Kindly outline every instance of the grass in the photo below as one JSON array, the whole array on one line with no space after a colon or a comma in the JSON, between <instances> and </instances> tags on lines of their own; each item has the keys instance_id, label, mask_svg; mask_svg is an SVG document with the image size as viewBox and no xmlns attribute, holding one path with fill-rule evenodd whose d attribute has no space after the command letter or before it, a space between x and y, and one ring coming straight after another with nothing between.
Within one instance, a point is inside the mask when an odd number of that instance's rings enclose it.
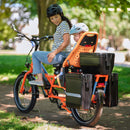
<instances>
[{"instance_id":1,"label":"grass","mask_svg":"<svg viewBox=\"0 0 130 130\"><path fill-rule=\"evenodd\" d=\"M23 71L28 69L25 67L26 57L25 55L0 55L0 82L1 84L12 85L14 84L16 77ZM48 73L53 73L53 67L50 65L45 65L46 70L47 68Z\"/></svg>"},{"instance_id":2,"label":"grass","mask_svg":"<svg viewBox=\"0 0 130 130\"><path fill-rule=\"evenodd\" d=\"M14 113L9 113L2 111L0 111L0 129L3 130L31 130L36 126L34 124L30 122L26 122L22 121L21 123L21 120L17 117L16 117Z\"/></svg>"},{"instance_id":3,"label":"grass","mask_svg":"<svg viewBox=\"0 0 130 130\"><path fill-rule=\"evenodd\" d=\"M118 87L119 97L122 97L123 95L127 95L127 98L130 93L130 68L126 67L114 67L113 72L119 73L118 74Z\"/></svg>"},{"instance_id":4,"label":"grass","mask_svg":"<svg viewBox=\"0 0 130 130\"><path fill-rule=\"evenodd\" d=\"M60 126L54 124L36 123L35 121L35 123L20 119L21 118L14 115L16 114L12 113L9 113L4 111L0 111L0 130L51 130L56 129L54 130L59 130L59 126L60 128L62 130L69 130L69 128L65 128L64 126Z\"/></svg>"}]
</instances>

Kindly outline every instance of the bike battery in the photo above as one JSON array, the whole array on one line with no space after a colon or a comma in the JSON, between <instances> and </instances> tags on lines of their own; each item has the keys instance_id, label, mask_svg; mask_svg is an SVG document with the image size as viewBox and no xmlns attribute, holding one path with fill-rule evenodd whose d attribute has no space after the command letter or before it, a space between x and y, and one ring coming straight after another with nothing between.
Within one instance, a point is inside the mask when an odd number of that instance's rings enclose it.
<instances>
[{"instance_id":1,"label":"bike battery","mask_svg":"<svg viewBox=\"0 0 130 130\"><path fill-rule=\"evenodd\" d=\"M109 75L108 82L106 89L105 96L105 102L104 106L111 107L119 105L118 104L118 74L116 73L111 73L113 74Z\"/></svg>"},{"instance_id":2,"label":"bike battery","mask_svg":"<svg viewBox=\"0 0 130 130\"><path fill-rule=\"evenodd\" d=\"M80 65L82 69L83 73L96 74L109 74L107 75L111 74L111 73L113 69L114 64L114 60L115 54L113 53L80 53Z\"/></svg>"},{"instance_id":3,"label":"bike battery","mask_svg":"<svg viewBox=\"0 0 130 130\"><path fill-rule=\"evenodd\" d=\"M78 108L89 109L91 101L92 88L92 84L93 82L89 80L92 80L92 75L88 74L87 76L87 74L83 75L85 74L73 73L68 73L65 75L66 81L66 103L67 107L74 108Z\"/></svg>"}]
</instances>

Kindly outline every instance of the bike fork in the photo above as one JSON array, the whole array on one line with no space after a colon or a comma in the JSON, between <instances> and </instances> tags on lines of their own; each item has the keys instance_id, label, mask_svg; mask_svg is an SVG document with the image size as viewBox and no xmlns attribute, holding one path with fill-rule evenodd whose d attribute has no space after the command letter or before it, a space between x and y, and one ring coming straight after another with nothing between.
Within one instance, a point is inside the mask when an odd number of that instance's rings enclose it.
<instances>
[{"instance_id":1,"label":"bike fork","mask_svg":"<svg viewBox=\"0 0 130 130\"><path fill-rule=\"evenodd\" d=\"M25 81L28 75L33 72L33 64L31 62L31 66L30 70L25 73L22 84L20 88L20 93L23 93L24 91L24 87ZM31 87L29 91L30 93L31 89Z\"/></svg>"}]
</instances>

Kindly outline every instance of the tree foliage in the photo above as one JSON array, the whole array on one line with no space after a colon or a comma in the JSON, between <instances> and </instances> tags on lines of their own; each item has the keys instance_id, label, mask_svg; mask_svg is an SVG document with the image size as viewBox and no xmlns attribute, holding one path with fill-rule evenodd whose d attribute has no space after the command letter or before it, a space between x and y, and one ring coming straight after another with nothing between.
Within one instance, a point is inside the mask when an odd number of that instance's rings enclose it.
<instances>
[{"instance_id":1,"label":"tree foliage","mask_svg":"<svg viewBox=\"0 0 130 130\"><path fill-rule=\"evenodd\" d=\"M34 14L29 12L31 11L29 10L33 10L33 6L34 7L36 8L37 7L33 5L32 9L31 6L31 4L30 5L29 1L31 2L31 0L25 2L26 1L19 0L15 1L17 0L3 0L1 1L0 2L0 33L3 35L0 35L0 41L8 42L9 39L14 37L15 36L15 32L13 31L11 27L11 23L15 23L16 25L20 27L20 29L27 23L30 17L30 14ZM36 10L35 13L36 15Z\"/></svg>"},{"instance_id":2,"label":"tree foliage","mask_svg":"<svg viewBox=\"0 0 130 130\"><path fill-rule=\"evenodd\" d=\"M10 6L5 4L6 1L4 0L2 2L1 0L0 7L0 32L1 36L0 34L0 40L6 41L10 38L13 37L12 33L10 33L11 31L11 29L6 22L7 22L8 18L11 16L10 11L11 13L11 9L8 7Z\"/></svg>"},{"instance_id":3,"label":"tree foliage","mask_svg":"<svg viewBox=\"0 0 130 130\"><path fill-rule=\"evenodd\" d=\"M93 29L95 30L98 29L99 15L103 12L104 12L108 15L110 14L109 9L109 8L113 8L116 12L118 7L119 9L120 7L121 11L119 14L120 18L121 18L128 21L128 24L130 21L129 16L130 16L128 11L127 13L127 8L130 8L130 0L80 0L82 1L74 0L4 0L0 1L0 31L2 35L0 36L0 40L7 40L12 37L13 37L13 34L11 29L9 26L9 21L17 22L16 23L17 25L26 23L30 17L36 16L37 14L39 21L39 33L40 37L47 34L51 36L54 32L54 27L47 18L46 15L46 10L49 5L57 2L58 3L62 6L65 13L69 18L69 19L76 18L77 18L78 22L84 22L89 26L90 30ZM17 3L21 5L19 9L17 10L20 17L20 19L13 19L12 21L11 17L13 13L12 8ZM50 46L47 42L41 44L41 48L43 51L43 48L49 50ZM121 34L125 33L125 29L120 28L123 30L119 33ZM125 27L125 22L121 23L121 27ZM109 27L105 27L108 28L108 32L110 32L113 30ZM27 13L29 14L25 16L26 12Z\"/></svg>"},{"instance_id":4,"label":"tree foliage","mask_svg":"<svg viewBox=\"0 0 130 130\"><path fill-rule=\"evenodd\" d=\"M79 1L75 0L58 0L58 2L63 3L63 2L72 7L78 6L84 8L93 10L96 14L97 15L99 16L102 12L102 11L107 12L109 12L109 8L114 8L116 12L118 7L119 8L125 13L126 11L127 13L127 8L130 8L130 0L83 0Z\"/></svg>"}]
</instances>

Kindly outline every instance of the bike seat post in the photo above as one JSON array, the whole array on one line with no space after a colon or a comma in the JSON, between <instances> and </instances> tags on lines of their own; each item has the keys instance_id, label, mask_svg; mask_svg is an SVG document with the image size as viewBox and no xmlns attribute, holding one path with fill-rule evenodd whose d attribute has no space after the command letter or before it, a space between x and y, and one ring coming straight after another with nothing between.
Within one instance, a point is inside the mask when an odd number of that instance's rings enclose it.
<instances>
[{"instance_id":1,"label":"bike seat post","mask_svg":"<svg viewBox=\"0 0 130 130\"><path fill-rule=\"evenodd\" d=\"M60 70L62 66L62 64L53 64L53 67L55 67L54 72L55 75L58 75L60 72Z\"/></svg>"}]
</instances>

